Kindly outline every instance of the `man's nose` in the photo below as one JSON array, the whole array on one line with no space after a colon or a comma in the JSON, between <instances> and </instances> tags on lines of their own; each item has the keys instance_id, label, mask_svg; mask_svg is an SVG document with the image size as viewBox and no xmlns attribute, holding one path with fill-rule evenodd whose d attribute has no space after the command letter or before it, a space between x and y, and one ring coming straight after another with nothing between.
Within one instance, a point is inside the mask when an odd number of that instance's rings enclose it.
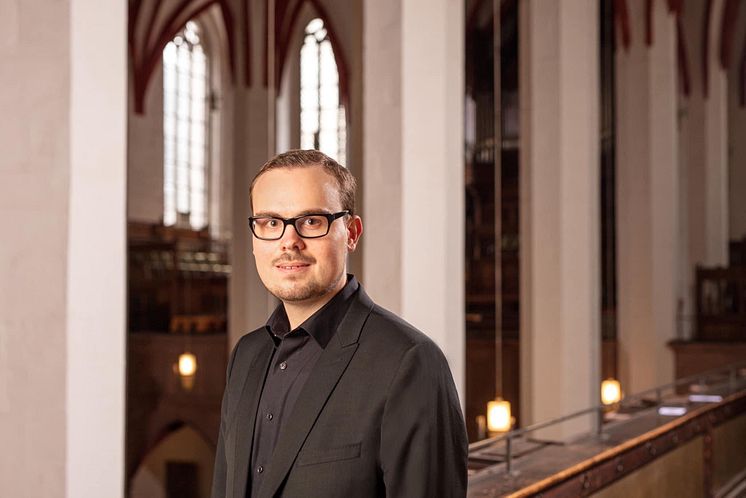
<instances>
[{"instance_id":1,"label":"man's nose","mask_svg":"<svg viewBox=\"0 0 746 498\"><path fill-rule=\"evenodd\" d=\"M301 249L305 247L304 243L303 238L299 236L296 229L294 225L288 224L285 228L284 234L281 239L281 245L283 250Z\"/></svg>"}]
</instances>

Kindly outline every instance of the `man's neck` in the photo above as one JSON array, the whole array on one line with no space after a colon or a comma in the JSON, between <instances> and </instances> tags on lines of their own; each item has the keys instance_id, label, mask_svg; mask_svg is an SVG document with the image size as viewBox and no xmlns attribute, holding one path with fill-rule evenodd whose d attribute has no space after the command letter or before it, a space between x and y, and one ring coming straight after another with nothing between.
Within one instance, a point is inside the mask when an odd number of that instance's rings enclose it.
<instances>
[{"instance_id":1,"label":"man's neck","mask_svg":"<svg viewBox=\"0 0 746 498\"><path fill-rule=\"evenodd\" d=\"M290 331L296 328L332 299L333 297L343 289L347 282L347 277L345 272L337 285L329 292L313 300L308 300L301 302L283 302L283 303L290 327Z\"/></svg>"}]
</instances>

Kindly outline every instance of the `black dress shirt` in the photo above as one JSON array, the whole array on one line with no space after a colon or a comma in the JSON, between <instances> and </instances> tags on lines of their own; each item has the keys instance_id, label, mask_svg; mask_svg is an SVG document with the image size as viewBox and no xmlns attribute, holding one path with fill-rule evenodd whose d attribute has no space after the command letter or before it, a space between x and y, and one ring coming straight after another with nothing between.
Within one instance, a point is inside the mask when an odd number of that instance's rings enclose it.
<instances>
[{"instance_id":1,"label":"black dress shirt","mask_svg":"<svg viewBox=\"0 0 746 498\"><path fill-rule=\"evenodd\" d=\"M283 303L279 305L270 317L265 327L274 342L272 357L258 405L254 429L254 435L251 455L250 496L257 496L264 475L271 462L272 455L283 426L287 423L296 400L321 353L334 335L346 312L359 285L355 277L348 274L346 286L321 308L294 330L290 331L290 327Z\"/></svg>"}]
</instances>

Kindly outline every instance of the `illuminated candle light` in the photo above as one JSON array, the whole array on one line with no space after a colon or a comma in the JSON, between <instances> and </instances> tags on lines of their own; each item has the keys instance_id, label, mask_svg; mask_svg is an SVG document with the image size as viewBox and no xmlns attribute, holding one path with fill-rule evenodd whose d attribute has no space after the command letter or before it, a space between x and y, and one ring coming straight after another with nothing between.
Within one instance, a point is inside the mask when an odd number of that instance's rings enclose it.
<instances>
[{"instance_id":1,"label":"illuminated candle light","mask_svg":"<svg viewBox=\"0 0 746 498\"><path fill-rule=\"evenodd\" d=\"M612 405L619 402L622 398L621 387L619 381L614 379L607 379L602 382L601 389L601 400L604 405Z\"/></svg>"},{"instance_id":2,"label":"illuminated candle light","mask_svg":"<svg viewBox=\"0 0 746 498\"><path fill-rule=\"evenodd\" d=\"M487 417L487 424L489 432L505 432L509 431L512 425L511 409L510 404L508 401L499 398L488 402Z\"/></svg>"},{"instance_id":3,"label":"illuminated candle light","mask_svg":"<svg viewBox=\"0 0 746 498\"><path fill-rule=\"evenodd\" d=\"M178 369L180 375L186 377L195 375L197 368L197 360L195 355L191 353L183 353L179 356L178 363Z\"/></svg>"}]
</instances>

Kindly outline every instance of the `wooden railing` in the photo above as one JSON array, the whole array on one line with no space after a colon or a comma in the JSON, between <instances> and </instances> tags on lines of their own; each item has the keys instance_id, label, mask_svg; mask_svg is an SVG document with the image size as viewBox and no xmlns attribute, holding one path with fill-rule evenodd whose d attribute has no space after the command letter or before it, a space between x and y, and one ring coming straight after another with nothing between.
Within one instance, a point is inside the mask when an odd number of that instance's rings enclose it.
<instances>
[{"instance_id":1,"label":"wooden railing","mask_svg":"<svg viewBox=\"0 0 746 498\"><path fill-rule=\"evenodd\" d=\"M746 482L746 455L743 451L743 442L746 435L746 362L741 362L686 378L630 396L611 406L597 406L481 441L469 445L469 496L545 497L616 496L730 496L727 491ZM568 439L536 436L537 432L597 414L596 432Z\"/></svg>"}]
</instances>

